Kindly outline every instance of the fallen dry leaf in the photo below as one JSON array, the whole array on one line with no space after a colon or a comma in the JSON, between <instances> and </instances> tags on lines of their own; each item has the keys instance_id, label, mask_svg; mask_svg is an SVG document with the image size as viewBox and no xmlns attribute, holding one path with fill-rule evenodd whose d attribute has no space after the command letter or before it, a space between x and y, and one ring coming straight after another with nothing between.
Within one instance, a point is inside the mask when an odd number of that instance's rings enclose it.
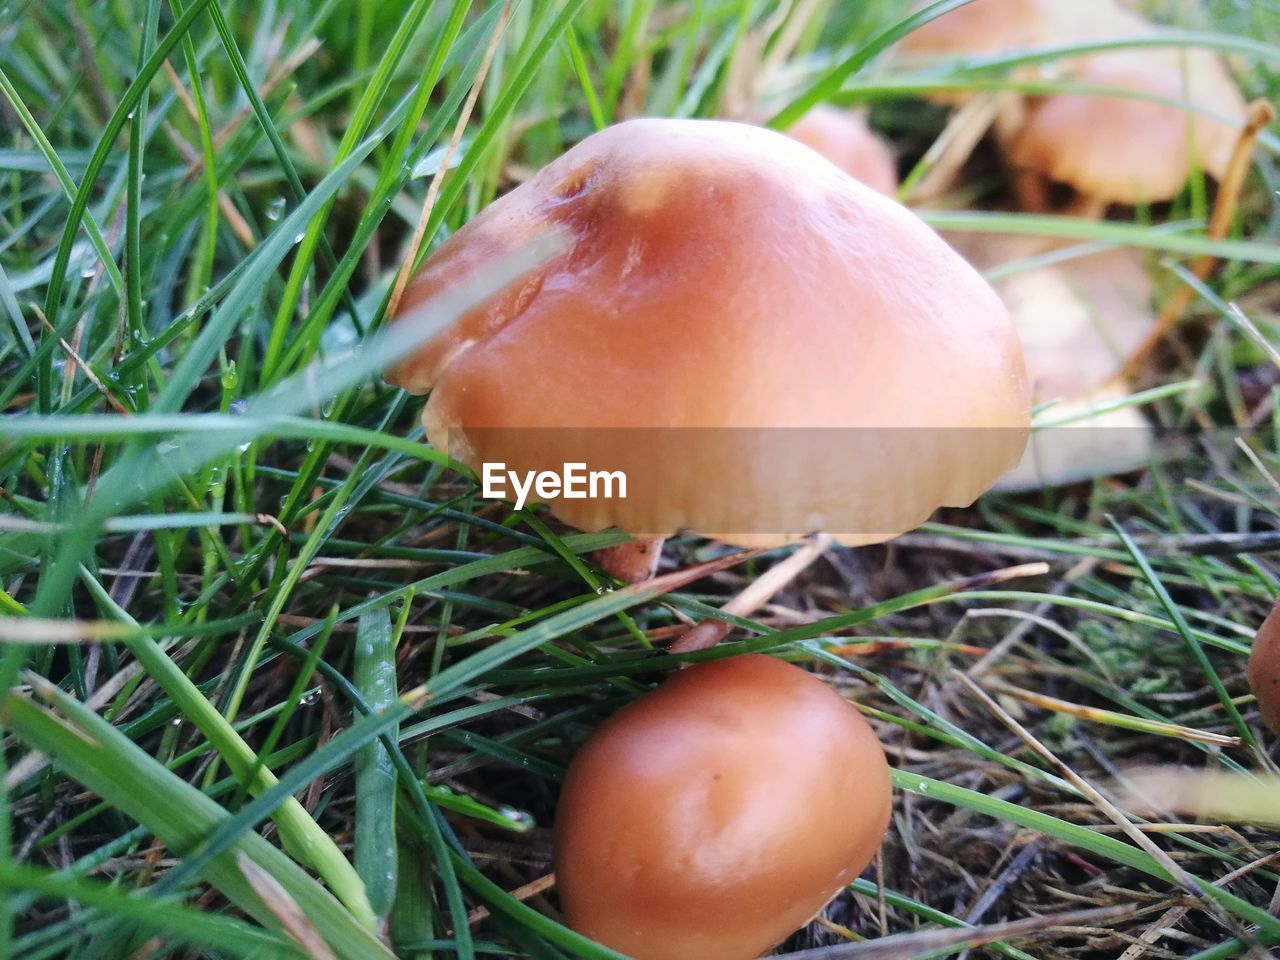
<instances>
[{"instance_id":1,"label":"fallen dry leaf","mask_svg":"<svg viewBox=\"0 0 1280 960\"><path fill-rule=\"evenodd\" d=\"M1036 431L1019 466L1000 481L997 489L1021 489L1065 484L1137 469L1147 463L1151 444L1151 428L1139 410L1129 407L1075 419L1093 407L1123 399L1125 391L1108 382L1125 359L1155 327L1150 280L1139 252L1129 248L1115 248L996 276L992 284L1011 312L1022 341L1036 405L1054 403L1041 419L1052 421L1071 419L1070 424ZM956 233L946 239L978 269L989 272L1018 262L1065 251L1071 244L1050 238Z\"/></svg>"}]
</instances>

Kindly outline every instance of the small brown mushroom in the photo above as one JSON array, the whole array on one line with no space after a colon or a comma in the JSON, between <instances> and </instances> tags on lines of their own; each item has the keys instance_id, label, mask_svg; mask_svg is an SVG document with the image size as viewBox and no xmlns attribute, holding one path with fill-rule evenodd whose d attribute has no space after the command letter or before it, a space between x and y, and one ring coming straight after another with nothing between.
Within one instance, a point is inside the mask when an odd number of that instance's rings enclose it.
<instances>
[{"instance_id":1,"label":"small brown mushroom","mask_svg":"<svg viewBox=\"0 0 1280 960\"><path fill-rule=\"evenodd\" d=\"M880 541L914 527L941 505L967 505L1018 459L1026 441L1030 406L1020 346L1007 313L988 285L913 213L850 178L813 151L774 131L731 122L645 119L626 122L594 134L471 220L436 251L406 291L405 310L555 224L571 234L570 250L439 334L388 378L413 392L432 391L422 417L429 440L478 471L497 462L518 475L553 470L573 460L626 475L627 496L571 498L550 488L537 493L559 518L585 531L615 526L638 536L663 536L686 528L742 545L779 545L822 530L849 544Z\"/></svg>"},{"instance_id":2,"label":"small brown mushroom","mask_svg":"<svg viewBox=\"0 0 1280 960\"><path fill-rule=\"evenodd\" d=\"M1275 733L1280 734L1280 601L1278 601L1260 627L1253 644L1248 664L1247 679L1255 698L1264 723Z\"/></svg>"},{"instance_id":3,"label":"small brown mushroom","mask_svg":"<svg viewBox=\"0 0 1280 960\"><path fill-rule=\"evenodd\" d=\"M908 34L899 45L900 54L911 61L961 60L1120 37L1137 31L1146 32L1149 22L1109 0L972 0L964 5L935 18ZM957 95L943 93L938 99L956 101ZM1033 72L1042 68L1032 66L1026 69Z\"/></svg>"},{"instance_id":4,"label":"small brown mushroom","mask_svg":"<svg viewBox=\"0 0 1280 960\"><path fill-rule=\"evenodd\" d=\"M1203 49L1140 48L1119 50L1091 56L1075 67L1071 81L1081 85L1118 90L1117 94L1065 93L1034 100L1019 131L1006 141L1006 153L1014 165L1069 185L1081 194L1103 203L1156 203L1170 199L1181 190L1194 166L1219 179L1226 170L1247 105L1217 54ZM1197 112L1190 112L1177 104L1188 102Z\"/></svg>"},{"instance_id":5,"label":"small brown mushroom","mask_svg":"<svg viewBox=\"0 0 1280 960\"><path fill-rule=\"evenodd\" d=\"M573 758L558 804L555 831L555 867L561 904L571 927L638 960L750 960L809 920L871 861L885 834L892 804L889 771L881 745L860 713L826 685L800 668L766 656L750 655L699 664L678 672L606 721Z\"/></svg>"},{"instance_id":6,"label":"small brown mushroom","mask_svg":"<svg viewBox=\"0 0 1280 960\"><path fill-rule=\"evenodd\" d=\"M908 63L979 58L1059 46L1150 37L1160 28L1111 0L974 0L923 25L903 39L898 52ZM1048 207L1046 174L1053 175L1048 165L1057 164L1062 174L1082 154L1073 141L1083 135L1073 127L1070 133L1056 131L1056 116L1079 106L1069 95L1027 99L1010 90L980 93L943 89L925 95L942 104L962 105L932 150L933 169L911 194L914 201L930 200L947 187L980 138L992 126L1013 161L1023 167L1017 184L1024 208L1041 210ZM1064 76L1089 85L1089 73L1110 58L1127 64L1158 61L1169 52L1145 48L1098 55L1075 55L1016 66L1010 74L1015 79L1032 81ZM1134 135L1118 122L1105 135L1120 144ZM1073 122L1087 125L1088 114L1097 104L1077 109ZM1092 192L1082 185L1087 201L1079 210L1096 209ZM1028 122L1028 105L1047 110ZM1133 172L1122 167L1118 175L1126 181L1133 180ZM1104 152L1091 161L1102 168L1108 162ZM1178 187L1186 178L1185 164Z\"/></svg>"},{"instance_id":7,"label":"small brown mushroom","mask_svg":"<svg viewBox=\"0 0 1280 960\"><path fill-rule=\"evenodd\" d=\"M927 60L990 55L1029 49L1051 43L1060 19L1058 12L1063 5L1049 0L972 0L966 4L933 19L909 33L899 45L899 52L912 60Z\"/></svg>"},{"instance_id":8,"label":"small brown mushroom","mask_svg":"<svg viewBox=\"0 0 1280 960\"><path fill-rule=\"evenodd\" d=\"M851 176L887 196L894 196L898 186L897 168L890 147L867 124L860 114L820 103L805 114L785 131L787 135L813 149Z\"/></svg>"}]
</instances>

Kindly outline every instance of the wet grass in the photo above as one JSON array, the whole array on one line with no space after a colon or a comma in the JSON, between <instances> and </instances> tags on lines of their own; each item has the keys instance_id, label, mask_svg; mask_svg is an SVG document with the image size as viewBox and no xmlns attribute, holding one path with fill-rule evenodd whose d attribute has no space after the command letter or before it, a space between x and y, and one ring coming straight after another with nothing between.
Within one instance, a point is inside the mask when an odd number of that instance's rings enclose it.
<instances>
[{"instance_id":1,"label":"wet grass","mask_svg":"<svg viewBox=\"0 0 1280 960\"><path fill-rule=\"evenodd\" d=\"M1046 234L1143 249L1161 299L1196 253L1225 257L1173 340L1139 375L1161 443L1147 470L1055 491L991 495L887 546L833 551L716 649L680 657L651 649L649 637L709 612L788 551L777 550L693 580L678 574L645 587L601 593L583 555L622 536L568 532L545 516L494 509L421 440L417 401L381 383L376 371L414 342L381 336L392 281L493 37L497 44L458 149L424 224L427 250L522 176L593 130L626 114L720 116L768 92L780 123L818 100L865 105L910 168L945 120L917 95L939 87L1007 88L1012 57L947 72L905 73L882 54L909 25L898 3L794 3L790 16L806 20L775 75L740 68L782 24L776 6L744 0L406 3L0 0L0 670L3 788L0 792L0 957L45 958L321 956L317 935L340 957L615 956L560 926L546 876L556 785L574 748L599 720L682 661L759 650L809 665L856 701L877 727L896 770L895 818L882 860L788 946L797 949L911 931L1011 921L1086 906L1134 905L1134 915L978 950L1009 956L1118 956L1150 930L1169 929L1127 956L1237 956L1253 942L1279 942L1275 827L1127 815L1124 830L1080 783L1109 790L1132 764L1162 762L1255 775L1275 771L1274 738L1261 727L1242 676L1252 634L1280 588L1276 527L1280 376L1267 347L1280 341L1280 234L1274 129L1264 135L1232 236L1206 239L1211 188L1195 184L1169 206L1093 222L996 212L1006 181L988 169L967 209L928 212L938 228ZM1190 42L1226 51L1248 96L1280 96L1280 10L1270 1L1152 4ZM445 323L553 249L545 245L453 290L422 329ZM684 536L668 546L666 574L726 557L723 546ZM1004 582L994 570L1041 563Z\"/></svg>"}]
</instances>

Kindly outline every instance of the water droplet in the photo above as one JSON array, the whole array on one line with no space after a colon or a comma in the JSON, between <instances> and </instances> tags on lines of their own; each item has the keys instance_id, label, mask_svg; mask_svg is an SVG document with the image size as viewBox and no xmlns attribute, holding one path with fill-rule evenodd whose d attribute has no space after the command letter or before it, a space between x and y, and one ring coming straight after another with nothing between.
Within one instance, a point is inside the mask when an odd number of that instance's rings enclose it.
<instances>
[{"instance_id":1,"label":"water droplet","mask_svg":"<svg viewBox=\"0 0 1280 960\"><path fill-rule=\"evenodd\" d=\"M286 201L284 197L275 197L268 205L266 209L266 215L269 220L276 221L280 219L284 212L286 207Z\"/></svg>"},{"instance_id":2,"label":"water droplet","mask_svg":"<svg viewBox=\"0 0 1280 960\"><path fill-rule=\"evenodd\" d=\"M596 586L595 593L602 596L614 592L614 588L607 585Z\"/></svg>"},{"instance_id":3,"label":"water droplet","mask_svg":"<svg viewBox=\"0 0 1280 960\"><path fill-rule=\"evenodd\" d=\"M296 245L300 243L303 239L306 233L302 232L298 232L292 239L292 244Z\"/></svg>"},{"instance_id":4,"label":"water droplet","mask_svg":"<svg viewBox=\"0 0 1280 960\"><path fill-rule=\"evenodd\" d=\"M509 822L512 829L523 832L532 829L536 823L529 812L503 805L496 808L498 813Z\"/></svg>"}]
</instances>

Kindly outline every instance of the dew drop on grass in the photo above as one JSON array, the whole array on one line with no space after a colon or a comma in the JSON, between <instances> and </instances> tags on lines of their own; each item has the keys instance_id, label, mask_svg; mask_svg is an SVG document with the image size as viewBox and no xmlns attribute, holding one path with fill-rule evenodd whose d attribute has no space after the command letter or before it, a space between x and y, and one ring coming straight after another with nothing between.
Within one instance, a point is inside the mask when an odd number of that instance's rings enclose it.
<instances>
[{"instance_id":1,"label":"dew drop on grass","mask_svg":"<svg viewBox=\"0 0 1280 960\"><path fill-rule=\"evenodd\" d=\"M286 205L286 201L284 197L276 197L270 201L266 209L266 215L269 220L276 221L283 215Z\"/></svg>"},{"instance_id":2,"label":"dew drop on grass","mask_svg":"<svg viewBox=\"0 0 1280 960\"><path fill-rule=\"evenodd\" d=\"M614 592L614 588L607 585L596 586L595 593L602 596Z\"/></svg>"},{"instance_id":3,"label":"dew drop on grass","mask_svg":"<svg viewBox=\"0 0 1280 960\"><path fill-rule=\"evenodd\" d=\"M528 831L534 827L535 823L534 819L529 812L504 805L496 807L497 812L509 823L512 829L522 832Z\"/></svg>"}]
</instances>

